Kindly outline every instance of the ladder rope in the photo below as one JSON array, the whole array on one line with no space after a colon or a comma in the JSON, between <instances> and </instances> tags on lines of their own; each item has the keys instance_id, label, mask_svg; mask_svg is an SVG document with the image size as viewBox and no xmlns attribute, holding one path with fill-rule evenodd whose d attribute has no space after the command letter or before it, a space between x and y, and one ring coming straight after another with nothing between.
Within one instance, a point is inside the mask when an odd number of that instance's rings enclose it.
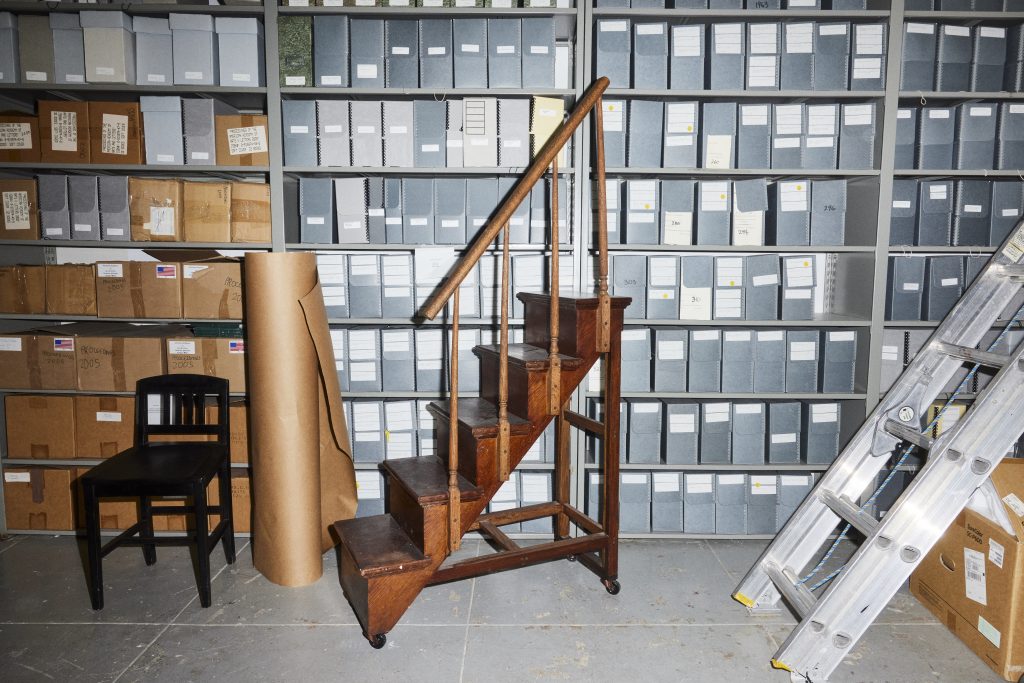
<instances>
[{"instance_id":1,"label":"ladder rope","mask_svg":"<svg viewBox=\"0 0 1024 683\"><path fill-rule=\"evenodd\" d=\"M946 401L928 425L921 431L922 435L931 432L938 424L943 415L952 405L973 379L981 365L975 364ZM887 476L860 509L866 511L891 482L896 473L906 460L918 447L913 444L908 444ZM852 527L851 523L846 523L835 540L820 560L810 572L798 581L801 586L817 575L833 555ZM986 350L993 351L1011 329L1021 323L1021 319L1024 314L1024 305L1022 305ZM845 568L844 564L812 585L809 589L812 592L825 585L835 578Z\"/></svg>"}]
</instances>

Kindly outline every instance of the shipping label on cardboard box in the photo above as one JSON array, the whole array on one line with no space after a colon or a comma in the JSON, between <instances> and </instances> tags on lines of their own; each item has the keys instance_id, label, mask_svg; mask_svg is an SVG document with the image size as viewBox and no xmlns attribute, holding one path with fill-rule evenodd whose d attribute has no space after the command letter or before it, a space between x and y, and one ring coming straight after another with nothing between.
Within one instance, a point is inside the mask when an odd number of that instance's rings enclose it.
<instances>
[{"instance_id":1,"label":"shipping label on cardboard box","mask_svg":"<svg viewBox=\"0 0 1024 683\"><path fill-rule=\"evenodd\" d=\"M6 230L29 230L31 226L30 201L27 191L2 192L2 199L4 214L4 224Z\"/></svg>"},{"instance_id":2,"label":"shipping label on cardboard box","mask_svg":"<svg viewBox=\"0 0 1024 683\"><path fill-rule=\"evenodd\" d=\"M50 114L50 146L52 150L57 151L74 152L78 151L78 114L74 111L62 111L52 110Z\"/></svg>"},{"instance_id":3,"label":"shipping label on cardboard box","mask_svg":"<svg viewBox=\"0 0 1024 683\"><path fill-rule=\"evenodd\" d=\"M32 148L31 124L22 122L4 122L0 124L0 149L9 149L16 150Z\"/></svg>"},{"instance_id":4,"label":"shipping label on cardboard box","mask_svg":"<svg viewBox=\"0 0 1024 683\"><path fill-rule=\"evenodd\" d=\"M129 117L125 115L110 114L104 113L102 117L101 150L104 154L127 155L128 151L128 133Z\"/></svg>"},{"instance_id":5,"label":"shipping label on cardboard box","mask_svg":"<svg viewBox=\"0 0 1024 683\"><path fill-rule=\"evenodd\" d=\"M250 126L252 127L232 128L227 128L227 137L229 154L236 155L259 153L264 153L268 151L266 129L262 126Z\"/></svg>"}]
</instances>

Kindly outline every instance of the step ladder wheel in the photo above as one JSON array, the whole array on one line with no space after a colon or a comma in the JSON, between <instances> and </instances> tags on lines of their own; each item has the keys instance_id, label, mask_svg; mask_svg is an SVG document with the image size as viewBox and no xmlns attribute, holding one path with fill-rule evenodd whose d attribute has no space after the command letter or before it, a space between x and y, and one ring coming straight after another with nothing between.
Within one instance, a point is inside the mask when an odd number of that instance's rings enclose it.
<instances>
[{"instance_id":1,"label":"step ladder wheel","mask_svg":"<svg viewBox=\"0 0 1024 683\"><path fill-rule=\"evenodd\" d=\"M603 579L602 582L608 593L612 595L618 595L621 589L621 584L617 580L613 579Z\"/></svg>"},{"instance_id":2,"label":"step ladder wheel","mask_svg":"<svg viewBox=\"0 0 1024 683\"><path fill-rule=\"evenodd\" d=\"M576 555L568 555L566 559L570 562L575 562L578 560L577 559Z\"/></svg>"},{"instance_id":3,"label":"step ladder wheel","mask_svg":"<svg viewBox=\"0 0 1024 683\"><path fill-rule=\"evenodd\" d=\"M370 644L372 648L377 649L381 649L385 646L386 642L386 634L380 633L368 638Z\"/></svg>"}]
</instances>

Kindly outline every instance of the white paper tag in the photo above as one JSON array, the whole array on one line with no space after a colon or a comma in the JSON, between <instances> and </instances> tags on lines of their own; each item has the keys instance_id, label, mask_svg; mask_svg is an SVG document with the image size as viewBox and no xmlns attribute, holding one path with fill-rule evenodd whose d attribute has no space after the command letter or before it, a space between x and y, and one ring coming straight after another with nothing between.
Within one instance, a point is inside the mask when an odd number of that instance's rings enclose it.
<instances>
[{"instance_id":1,"label":"white paper tag","mask_svg":"<svg viewBox=\"0 0 1024 683\"><path fill-rule=\"evenodd\" d=\"M1024 517L1024 503L1015 493L1011 493L1002 498L1002 501L1019 517Z\"/></svg>"},{"instance_id":2,"label":"white paper tag","mask_svg":"<svg viewBox=\"0 0 1024 683\"><path fill-rule=\"evenodd\" d=\"M306 80L304 76L285 76L285 86L305 86L305 80Z\"/></svg>"},{"instance_id":3,"label":"white paper tag","mask_svg":"<svg viewBox=\"0 0 1024 683\"><path fill-rule=\"evenodd\" d=\"M77 112L71 111L51 111L50 121L51 131L51 150L58 151L76 152L78 145Z\"/></svg>"},{"instance_id":4,"label":"white paper tag","mask_svg":"<svg viewBox=\"0 0 1024 683\"><path fill-rule=\"evenodd\" d=\"M119 263L96 263L97 278L123 278L123 264Z\"/></svg>"},{"instance_id":5,"label":"white paper tag","mask_svg":"<svg viewBox=\"0 0 1024 683\"><path fill-rule=\"evenodd\" d=\"M204 72L200 71L185 71L184 74L184 80L202 80L204 77ZM99 69L96 70L99 71Z\"/></svg>"},{"instance_id":6,"label":"white paper tag","mask_svg":"<svg viewBox=\"0 0 1024 683\"><path fill-rule=\"evenodd\" d=\"M1005 554L1005 550L1004 546L993 539L989 538L989 545L988 560L1001 569L1003 566Z\"/></svg>"},{"instance_id":7,"label":"white paper tag","mask_svg":"<svg viewBox=\"0 0 1024 683\"><path fill-rule=\"evenodd\" d=\"M982 552L965 547L964 552L965 593L967 598L982 605L987 605L987 595L985 557Z\"/></svg>"},{"instance_id":8,"label":"white paper tag","mask_svg":"<svg viewBox=\"0 0 1024 683\"><path fill-rule=\"evenodd\" d=\"M25 77L26 81L46 81L48 76L47 72L31 71L25 71Z\"/></svg>"},{"instance_id":9,"label":"white paper tag","mask_svg":"<svg viewBox=\"0 0 1024 683\"><path fill-rule=\"evenodd\" d=\"M101 142L101 150L102 154L123 155L128 155L128 115L103 114L102 119Z\"/></svg>"},{"instance_id":10,"label":"white paper tag","mask_svg":"<svg viewBox=\"0 0 1024 683\"><path fill-rule=\"evenodd\" d=\"M296 126L294 125L289 127L290 134L308 134L309 130L308 126Z\"/></svg>"},{"instance_id":11,"label":"white paper tag","mask_svg":"<svg viewBox=\"0 0 1024 683\"><path fill-rule=\"evenodd\" d=\"M22 339L19 337L0 337L0 352L22 352Z\"/></svg>"},{"instance_id":12,"label":"white paper tag","mask_svg":"<svg viewBox=\"0 0 1024 683\"><path fill-rule=\"evenodd\" d=\"M104 411L100 411L96 413L96 422L122 422L122 415L120 412Z\"/></svg>"},{"instance_id":13,"label":"white paper tag","mask_svg":"<svg viewBox=\"0 0 1024 683\"><path fill-rule=\"evenodd\" d=\"M677 492L680 490L678 473L653 473L653 490L658 493L669 492Z\"/></svg>"},{"instance_id":14,"label":"white paper tag","mask_svg":"<svg viewBox=\"0 0 1024 683\"><path fill-rule=\"evenodd\" d=\"M514 45L496 45L495 50L496 54L515 54L516 50Z\"/></svg>"},{"instance_id":15,"label":"white paper tag","mask_svg":"<svg viewBox=\"0 0 1024 683\"><path fill-rule=\"evenodd\" d=\"M193 160L209 160L210 156L208 152L198 152L194 151L190 153L190 158Z\"/></svg>"},{"instance_id":16,"label":"white paper tag","mask_svg":"<svg viewBox=\"0 0 1024 683\"><path fill-rule=\"evenodd\" d=\"M410 48L406 46L395 46L391 48L391 55L410 55Z\"/></svg>"},{"instance_id":17,"label":"white paper tag","mask_svg":"<svg viewBox=\"0 0 1024 683\"><path fill-rule=\"evenodd\" d=\"M169 340L167 348L169 355L196 355L196 342L189 340Z\"/></svg>"},{"instance_id":18,"label":"white paper tag","mask_svg":"<svg viewBox=\"0 0 1024 683\"><path fill-rule=\"evenodd\" d=\"M984 617L979 614L978 619L978 631L996 647L999 648L1001 643L1001 634L999 630L994 627L991 623L984 619Z\"/></svg>"},{"instance_id":19,"label":"white paper tag","mask_svg":"<svg viewBox=\"0 0 1024 683\"><path fill-rule=\"evenodd\" d=\"M0 123L0 149L32 149L31 128L31 124L27 123L12 122L8 123Z\"/></svg>"},{"instance_id":20,"label":"white paper tag","mask_svg":"<svg viewBox=\"0 0 1024 683\"><path fill-rule=\"evenodd\" d=\"M770 442L773 444L778 444L795 443L797 434L793 433L774 433L770 435Z\"/></svg>"},{"instance_id":21,"label":"white paper tag","mask_svg":"<svg viewBox=\"0 0 1024 683\"><path fill-rule=\"evenodd\" d=\"M8 231L27 230L31 228L31 208L27 191L11 191L2 193L2 198L5 229Z\"/></svg>"},{"instance_id":22,"label":"white paper tag","mask_svg":"<svg viewBox=\"0 0 1024 683\"><path fill-rule=\"evenodd\" d=\"M264 153L268 151L266 130L264 126L251 126L249 127L231 128L227 129L228 150L230 155L237 155L259 153Z\"/></svg>"},{"instance_id":23,"label":"white paper tag","mask_svg":"<svg viewBox=\"0 0 1024 683\"><path fill-rule=\"evenodd\" d=\"M627 31L628 26L626 21L599 21L598 24L600 32L623 32Z\"/></svg>"}]
</instances>

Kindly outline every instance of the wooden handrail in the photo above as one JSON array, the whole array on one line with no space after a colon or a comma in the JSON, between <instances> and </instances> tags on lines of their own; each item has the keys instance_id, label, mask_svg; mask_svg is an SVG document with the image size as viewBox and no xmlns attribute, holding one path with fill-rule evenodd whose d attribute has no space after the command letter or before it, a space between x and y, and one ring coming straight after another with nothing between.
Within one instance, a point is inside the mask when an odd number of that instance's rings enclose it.
<instances>
[{"instance_id":1,"label":"wooden handrail","mask_svg":"<svg viewBox=\"0 0 1024 683\"><path fill-rule=\"evenodd\" d=\"M602 95L609 85L607 77L601 77L591 84L565 121L559 126L537 154L508 197L498 208L456 265L451 275L439 286L421 309L421 315L430 320L434 319L508 222L523 200L528 197L534 184L542 177L561 150L593 109L600 104Z\"/></svg>"}]
</instances>

